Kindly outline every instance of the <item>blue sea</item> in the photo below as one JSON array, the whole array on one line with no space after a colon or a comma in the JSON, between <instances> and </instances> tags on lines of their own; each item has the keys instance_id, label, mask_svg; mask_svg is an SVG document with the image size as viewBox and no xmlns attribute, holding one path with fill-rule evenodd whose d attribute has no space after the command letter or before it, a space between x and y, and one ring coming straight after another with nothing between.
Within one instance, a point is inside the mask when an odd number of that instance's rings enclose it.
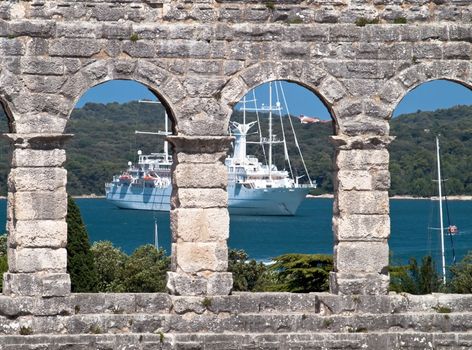
<instances>
[{"instance_id":1,"label":"blue sea","mask_svg":"<svg viewBox=\"0 0 472 350\"><path fill-rule=\"evenodd\" d=\"M332 199L305 199L296 216L284 217L232 216L230 222L230 236L228 244L230 248L244 249L250 257L260 261L269 261L274 257L286 253L322 253L333 254L333 237L331 225L332 213ZM126 210L118 209L103 199L75 199L79 206L90 237L91 241L109 240L129 254L140 245L154 243L154 223L157 219L159 245L169 252L171 240L168 213ZM397 200L391 199L391 237L389 242L393 263L406 263L411 256L419 259L426 255L432 255L439 264L440 242L439 238L437 201L425 200ZM448 201L450 221L459 227L460 233L452 237L452 243L448 234L445 238L448 265L453 261L453 250L458 260L472 249L472 201ZM0 205L0 219L5 223L6 200L1 200ZM447 225L447 214L444 219Z\"/></svg>"}]
</instances>

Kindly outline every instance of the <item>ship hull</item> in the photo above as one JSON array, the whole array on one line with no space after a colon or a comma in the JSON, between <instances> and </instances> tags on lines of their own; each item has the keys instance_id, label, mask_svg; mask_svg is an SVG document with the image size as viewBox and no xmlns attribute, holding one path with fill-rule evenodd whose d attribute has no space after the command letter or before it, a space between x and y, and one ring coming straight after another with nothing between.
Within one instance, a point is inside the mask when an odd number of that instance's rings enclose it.
<instances>
[{"instance_id":1,"label":"ship hull","mask_svg":"<svg viewBox=\"0 0 472 350\"><path fill-rule=\"evenodd\" d=\"M170 198L172 187L160 188L141 187L128 185L130 186L112 186L106 189L106 199L118 207L124 209L159 211L170 211Z\"/></svg>"},{"instance_id":2,"label":"ship hull","mask_svg":"<svg viewBox=\"0 0 472 350\"><path fill-rule=\"evenodd\" d=\"M309 190L308 188L278 188L256 189L249 189L238 184L234 185L228 185L228 210L231 215L295 215L299 206L306 196ZM161 211L170 211L170 204L171 186L164 188L155 188L128 186L110 186L106 191L106 199L115 205L120 208L127 209Z\"/></svg>"}]
</instances>

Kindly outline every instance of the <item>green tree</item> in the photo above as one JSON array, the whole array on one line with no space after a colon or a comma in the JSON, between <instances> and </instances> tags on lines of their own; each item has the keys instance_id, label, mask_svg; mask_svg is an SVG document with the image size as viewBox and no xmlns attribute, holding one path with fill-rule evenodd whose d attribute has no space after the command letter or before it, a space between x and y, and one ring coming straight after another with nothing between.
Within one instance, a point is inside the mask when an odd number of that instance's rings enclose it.
<instances>
[{"instance_id":1,"label":"green tree","mask_svg":"<svg viewBox=\"0 0 472 350\"><path fill-rule=\"evenodd\" d=\"M166 273L169 269L170 265L170 257L166 256L165 251L162 249L157 250L153 245L149 244L137 248L130 257L126 260L121 277L123 289L126 292L144 293L155 292L166 292Z\"/></svg>"},{"instance_id":2,"label":"green tree","mask_svg":"<svg viewBox=\"0 0 472 350\"><path fill-rule=\"evenodd\" d=\"M70 275L72 292L95 292L97 287L97 274L92 253L90 250L90 245L87 232L82 220L79 208L70 196L68 199L68 211L66 219L68 227L68 232L67 255L68 262L67 270Z\"/></svg>"},{"instance_id":3,"label":"green tree","mask_svg":"<svg viewBox=\"0 0 472 350\"><path fill-rule=\"evenodd\" d=\"M434 262L431 256L423 257L421 266L419 266L415 258L411 258L409 264L404 266L390 266L390 291L403 292L420 295L423 294L428 294L439 291L441 287L441 281L436 269Z\"/></svg>"},{"instance_id":4,"label":"green tree","mask_svg":"<svg viewBox=\"0 0 472 350\"><path fill-rule=\"evenodd\" d=\"M315 254L286 254L275 258L275 262L271 267L272 270L277 272L278 276L280 291L294 292L299 293L318 292L327 291L329 287L328 277L333 268L333 259L331 255Z\"/></svg>"},{"instance_id":5,"label":"green tree","mask_svg":"<svg viewBox=\"0 0 472 350\"><path fill-rule=\"evenodd\" d=\"M96 292L123 292L124 288L121 282L121 276L122 276L125 263L128 257L123 251L113 246L112 242L108 241L99 241L101 242L96 242L92 245L91 250L97 272L98 282Z\"/></svg>"},{"instance_id":6,"label":"green tree","mask_svg":"<svg viewBox=\"0 0 472 350\"><path fill-rule=\"evenodd\" d=\"M0 256L8 254L7 253L7 236L6 234L2 234L1 236L0 234Z\"/></svg>"},{"instance_id":7,"label":"green tree","mask_svg":"<svg viewBox=\"0 0 472 350\"><path fill-rule=\"evenodd\" d=\"M5 255L1 255L0 258L0 293L3 289L3 274L8 271L8 267L7 256Z\"/></svg>"},{"instance_id":8,"label":"green tree","mask_svg":"<svg viewBox=\"0 0 472 350\"><path fill-rule=\"evenodd\" d=\"M261 262L257 262L253 259L248 261L248 254L243 250L238 250L230 249L228 256L228 271L233 273L233 290L238 291L255 291L261 288L260 282L261 283L267 270L266 266Z\"/></svg>"},{"instance_id":9,"label":"green tree","mask_svg":"<svg viewBox=\"0 0 472 350\"><path fill-rule=\"evenodd\" d=\"M457 264L450 267L451 276L451 280L449 284L450 292L455 293L472 293L472 251L469 251L467 255Z\"/></svg>"},{"instance_id":10,"label":"green tree","mask_svg":"<svg viewBox=\"0 0 472 350\"><path fill-rule=\"evenodd\" d=\"M2 291L3 285L3 274L8 271L7 252L7 236L5 235L0 235L0 292Z\"/></svg>"}]
</instances>

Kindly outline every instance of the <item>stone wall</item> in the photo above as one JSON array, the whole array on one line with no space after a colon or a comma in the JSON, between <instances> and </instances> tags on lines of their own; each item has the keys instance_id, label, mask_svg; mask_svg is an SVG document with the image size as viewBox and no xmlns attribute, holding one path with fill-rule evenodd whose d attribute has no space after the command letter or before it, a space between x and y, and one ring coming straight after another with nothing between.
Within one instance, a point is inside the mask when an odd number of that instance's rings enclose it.
<instances>
[{"instance_id":1,"label":"stone wall","mask_svg":"<svg viewBox=\"0 0 472 350\"><path fill-rule=\"evenodd\" d=\"M4 277L4 295L0 305L4 338L0 349L30 348L18 333L41 333L29 338L31 347L46 348L52 333L56 344L73 343L76 349L87 348L87 341L94 341L97 348L110 348L114 342L140 342L133 348L144 349L160 344L161 348L273 348L278 341L286 348L331 348L357 348L364 345L378 350L374 343L387 348L471 348L470 337L466 334L471 303L450 315L439 315L427 305L427 315L411 313L400 319L391 311L351 313L350 309L332 319L320 318L323 298L336 301L328 309L342 308L346 300L367 300L369 305L395 302L405 297L386 296L389 278L387 269L390 228L388 195L389 181L389 120L400 99L423 82L445 78L472 87L472 4L467 0L372 0L196 1L147 0L143 1L20 1L0 2L0 100L8 114L10 131L6 136L13 145L8 200L8 250L9 270ZM277 295L243 295L215 297L231 293L231 274L227 273L228 220L225 170L222 162L229 146L227 129L232 107L250 88L275 79L289 80L307 87L322 99L335 121L335 194L333 221L335 269L330 278L332 294L371 296L303 296L300 308L287 309L298 296L281 296L282 302L272 307L276 317L261 306L262 299L279 300ZM131 79L145 84L161 99L173 121L174 168L171 218L172 232L172 270L167 278L170 293L187 296L94 296L70 295L70 282L66 270L66 181L64 144L69 136L63 133L74 104L90 87L114 79ZM101 313L99 307L108 300L127 300L124 309L131 307L132 318L122 317L120 309ZM210 311L204 297L219 298L226 310ZM165 310L137 307L138 299L152 307L154 298L165 300ZM80 336L98 321L107 334ZM165 319L170 325L162 343L155 333ZM448 296L435 296L418 299L420 304ZM454 297L454 305L466 305L467 298ZM245 310L243 304L254 299L259 300ZM247 319L238 314L256 313ZM325 332L333 324L337 332ZM82 315L88 304L92 311ZM71 307L76 302L82 312Z\"/></svg>"},{"instance_id":2,"label":"stone wall","mask_svg":"<svg viewBox=\"0 0 472 350\"><path fill-rule=\"evenodd\" d=\"M49 349L114 349L215 349L374 349L470 349L472 345L471 329L472 325L471 296L445 295L416 296L408 295L370 296L338 296L325 293L298 294L282 293L236 293L230 296L196 297L180 297L157 293L153 294L77 294L64 298L0 297L0 350Z\"/></svg>"},{"instance_id":3,"label":"stone wall","mask_svg":"<svg viewBox=\"0 0 472 350\"><path fill-rule=\"evenodd\" d=\"M81 95L91 87L112 79L131 79L145 84L162 100L174 122L174 187L172 203L173 257L172 271L169 275L169 289L176 294L229 294L232 276L226 273L228 226L226 182L222 160L228 147L227 128L232 107L248 90L267 81L283 79L299 83L315 92L325 103L335 122L335 199L333 215L335 270L331 277L331 292L343 294L386 294L388 284L388 240L390 228L388 198L389 179L387 146L391 140L388 121L396 105L406 93L423 82L435 79L448 79L471 86L471 6L468 1L379 1L349 1L345 0L256 2L212 1L189 2L148 0L140 2L118 1L21 1L0 4L0 57L2 64L0 75L0 96L9 116L13 149L12 170L9 179L9 203L8 218L10 271L5 276L5 293L13 295L64 295L68 293L65 253L65 212L64 129L72 109ZM199 229L193 233L190 223L199 222ZM50 290L57 283L63 287Z\"/></svg>"}]
</instances>

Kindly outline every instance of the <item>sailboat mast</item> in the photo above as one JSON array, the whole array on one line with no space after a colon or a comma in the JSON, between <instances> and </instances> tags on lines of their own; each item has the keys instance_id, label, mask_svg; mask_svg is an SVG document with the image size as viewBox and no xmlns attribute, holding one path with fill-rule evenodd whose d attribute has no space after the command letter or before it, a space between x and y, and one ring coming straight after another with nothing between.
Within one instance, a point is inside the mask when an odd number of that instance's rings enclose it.
<instances>
[{"instance_id":1,"label":"sailboat mast","mask_svg":"<svg viewBox=\"0 0 472 350\"><path fill-rule=\"evenodd\" d=\"M159 247L158 236L158 231L157 218L155 218L154 227L154 241L155 247L158 251Z\"/></svg>"},{"instance_id":2,"label":"sailboat mast","mask_svg":"<svg viewBox=\"0 0 472 350\"><path fill-rule=\"evenodd\" d=\"M443 284L446 284L446 280L445 259L444 236L443 210L442 205L442 186L441 171L439 147L439 140L436 136L436 144L437 160L438 182L439 201L440 223L441 250L442 268Z\"/></svg>"},{"instance_id":3,"label":"sailboat mast","mask_svg":"<svg viewBox=\"0 0 472 350\"><path fill-rule=\"evenodd\" d=\"M167 162L169 161L168 156L168 141L165 140L164 143L164 147L165 161ZM166 136L168 133L168 118L167 111L165 111L165 130Z\"/></svg>"},{"instance_id":4,"label":"sailboat mast","mask_svg":"<svg viewBox=\"0 0 472 350\"><path fill-rule=\"evenodd\" d=\"M273 140L272 131L272 84L273 83L269 82L269 156L268 160L269 170L269 178L270 182L272 180L271 176L272 164L272 138Z\"/></svg>"}]
</instances>

